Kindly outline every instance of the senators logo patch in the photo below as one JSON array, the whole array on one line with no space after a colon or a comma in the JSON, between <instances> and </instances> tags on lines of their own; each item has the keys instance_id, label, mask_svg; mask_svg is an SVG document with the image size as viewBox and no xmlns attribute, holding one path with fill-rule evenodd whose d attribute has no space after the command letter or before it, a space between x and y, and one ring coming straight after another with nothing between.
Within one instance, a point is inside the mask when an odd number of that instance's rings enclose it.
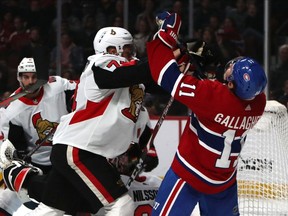
<instances>
[{"instance_id":1,"label":"senators logo patch","mask_svg":"<svg viewBox=\"0 0 288 216\"><path fill-rule=\"evenodd\" d=\"M43 119L40 112L33 115L32 118L33 125L37 132L39 138L36 142L35 144L37 145L38 144L55 128L57 127L59 123L55 122L51 122L46 119ZM51 146L52 144L52 140L50 139L48 139L45 144L42 145L45 146Z\"/></svg>"},{"instance_id":2,"label":"senators logo patch","mask_svg":"<svg viewBox=\"0 0 288 216\"><path fill-rule=\"evenodd\" d=\"M144 98L144 91L139 85L135 85L131 87L130 86L129 91L131 96L131 100L130 107L126 108L122 110L122 114L133 121L134 123L137 121Z\"/></svg>"}]
</instances>

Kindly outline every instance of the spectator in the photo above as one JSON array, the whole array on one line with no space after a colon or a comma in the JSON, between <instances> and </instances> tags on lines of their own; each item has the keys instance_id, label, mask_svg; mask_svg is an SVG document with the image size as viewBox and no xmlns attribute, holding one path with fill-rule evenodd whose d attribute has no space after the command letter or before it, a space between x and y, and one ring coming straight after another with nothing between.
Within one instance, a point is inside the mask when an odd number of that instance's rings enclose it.
<instances>
[{"instance_id":1,"label":"spectator","mask_svg":"<svg viewBox=\"0 0 288 216\"><path fill-rule=\"evenodd\" d=\"M284 94L280 96L277 100L288 108L288 80L287 78L284 82L284 85L281 85L284 87L282 87Z\"/></svg>"},{"instance_id":2,"label":"spectator","mask_svg":"<svg viewBox=\"0 0 288 216\"><path fill-rule=\"evenodd\" d=\"M27 2L29 2L29 7L26 14L27 24L27 28L30 29L31 27L35 27L35 26L39 28L41 34L46 36L48 34L49 30L46 26L50 26L52 21L53 17L55 17L56 13L51 13L51 11L46 8L42 7L42 1L38 0L32 0ZM63 15L65 14L63 13L62 13Z\"/></svg>"},{"instance_id":3,"label":"spectator","mask_svg":"<svg viewBox=\"0 0 288 216\"><path fill-rule=\"evenodd\" d=\"M89 14L85 16L84 16L82 20L82 29L79 33L75 35L75 43L78 45L83 47L84 57L86 60L88 56L93 55L94 51L93 46L92 47L94 36L96 35L97 29L97 24L95 18L95 16Z\"/></svg>"},{"instance_id":4,"label":"spectator","mask_svg":"<svg viewBox=\"0 0 288 216\"><path fill-rule=\"evenodd\" d=\"M13 19L14 21L14 16L11 11L6 11L3 16L3 20L1 21L3 30L9 34L9 35L13 32L14 32L15 29Z\"/></svg>"},{"instance_id":5,"label":"spectator","mask_svg":"<svg viewBox=\"0 0 288 216\"><path fill-rule=\"evenodd\" d=\"M66 22L65 25L67 24L68 30L74 33L72 34L77 34L77 33L82 31L82 27L81 20L76 16L72 13L72 8L71 3L66 2L64 3L63 3L61 8L62 14L62 20L64 20ZM57 30L56 29L56 26L58 21L57 19L59 18L55 17L52 23L53 29Z\"/></svg>"},{"instance_id":6,"label":"spectator","mask_svg":"<svg viewBox=\"0 0 288 216\"><path fill-rule=\"evenodd\" d=\"M146 52L146 42L151 38L152 34L149 24L146 18L145 17L138 19L138 24L136 27L136 34L133 35L135 47L136 47L136 56L141 59L147 55Z\"/></svg>"},{"instance_id":7,"label":"spectator","mask_svg":"<svg viewBox=\"0 0 288 216\"><path fill-rule=\"evenodd\" d=\"M30 40L28 30L26 27L26 22L22 17L18 16L17 15L14 19L14 23L15 31L10 35L8 43L9 44L10 52L8 58L8 65L13 68L16 69L20 61L20 53L24 46L26 46L29 42Z\"/></svg>"},{"instance_id":8,"label":"spectator","mask_svg":"<svg viewBox=\"0 0 288 216\"><path fill-rule=\"evenodd\" d=\"M114 6L115 4L115 13L113 17L113 19L112 26L119 27L124 27L124 22L123 17L124 17L123 13L124 7L123 0L116 0Z\"/></svg>"},{"instance_id":9,"label":"spectator","mask_svg":"<svg viewBox=\"0 0 288 216\"><path fill-rule=\"evenodd\" d=\"M236 3L236 7L231 9L231 10L227 12L226 17L232 18L235 21L236 27L239 32L243 32L243 31L245 27L245 21L247 17L246 8L246 1L244 0L237 0Z\"/></svg>"},{"instance_id":10,"label":"spectator","mask_svg":"<svg viewBox=\"0 0 288 216\"><path fill-rule=\"evenodd\" d=\"M243 55L243 42L241 36L238 31L236 27L232 18L226 18L221 28L217 31L216 36L216 40L219 47L223 56L224 62L226 62L230 60L228 59L234 58L238 56Z\"/></svg>"},{"instance_id":11,"label":"spectator","mask_svg":"<svg viewBox=\"0 0 288 216\"><path fill-rule=\"evenodd\" d=\"M21 58L28 57L34 57L36 56L43 59L49 63L49 61L50 55L49 57L50 51L48 47L47 47L43 41L41 36L40 29L37 27L32 27L30 30L29 35L29 39L30 39L29 43L25 46L23 48L21 51L20 56Z\"/></svg>"},{"instance_id":12,"label":"spectator","mask_svg":"<svg viewBox=\"0 0 288 216\"><path fill-rule=\"evenodd\" d=\"M99 29L103 27L110 26L112 25L114 17L115 11L115 7L112 0L100 0L100 4L97 4L96 19L98 22L98 27Z\"/></svg>"},{"instance_id":13,"label":"spectator","mask_svg":"<svg viewBox=\"0 0 288 216\"><path fill-rule=\"evenodd\" d=\"M69 33L62 33L61 38L61 70L65 70L69 69L74 72L74 75L77 76L81 73L84 67L85 61L84 63L84 58L83 51L82 47L76 45L71 37ZM57 47L54 47L51 53L50 67L55 70L56 69L57 61L57 54L56 56Z\"/></svg>"},{"instance_id":14,"label":"spectator","mask_svg":"<svg viewBox=\"0 0 288 216\"><path fill-rule=\"evenodd\" d=\"M208 27L212 30L210 31L215 32L220 28L221 22L220 17L218 15L214 14L212 14L209 19L209 22Z\"/></svg>"},{"instance_id":15,"label":"spectator","mask_svg":"<svg viewBox=\"0 0 288 216\"><path fill-rule=\"evenodd\" d=\"M271 72L270 87L271 90L270 95L271 99L276 99L280 97L284 93L282 88L283 84L283 81L288 79L288 44L284 44L279 47L278 52L279 63L275 70Z\"/></svg>"},{"instance_id":16,"label":"spectator","mask_svg":"<svg viewBox=\"0 0 288 216\"><path fill-rule=\"evenodd\" d=\"M8 42L10 35L10 33L4 29L2 23L0 23L0 61L6 61L7 52L9 51L8 46Z\"/></svg>"},{"instance_id":17,"label":"spectator","mask_svg":"<svg viewBox=\"0 0 288 216\"><path fill-rule=\"evenodd\" d=\"M256 5L256 3L252 2L248 4L247 5L247 12L246 10L247 16L244 22L245 28L244 32L243 33L247 31L247 29L252 29L262 36L264 25L263 13L261 13Z\"/></svg>"},{"instance_id":18,"label":"spectator","mask_svg":"<svg viewBox=\"0 0 288 216\"><path fill-rule=\"evenodd\" d=\"M44 42L41 35L40 30L38 27L32 27L30 30L29 34L30 42L21 49L20 54L20 58L28 57L35 58L33 59L37 62L37 66L39 72L40 70L44 75L48 77L49 70L50 54L50 49Z\"/></svg>"},{"instance_id":19,"label":"spectator","mask_svg":"<svg viewBox=\"0 0 288 216\"><path fill-rule=\"evenodd\" d=\"M113 17L112 26L117 27L123 27L124 25L123 21L123 17L119 15L117 15Z\"/></svg>"},{"instance_id":20,"label":"spectator","mask_svg":"<svg viewBox=\"0 0 288 216\"><path fill-rule=\"evenodd\" d=\"M143 18L147 20L149 27L151 31L152 32L156 32L157 28L158 28L155 22L155 11L157 7L156 2L155 0L146 0L144 3L144 7L142 11L138 14L136 19L135 28L136 29L139 24L140 19L144 19Z\"/></svg>"},{"instance_id":21,"label":"spectator","mask_svg":"<svg viewBox=\"0 0 288 216\"><path fill-rule=\"evenodd\" d=\"M195 31L199 31L199 29L202 29L209 24L209 19L211 15L216 13L214 8L211 7L211 3L210 0L202 0L199 7L195 8L194 13L194 27Z\"/></svg>"},{"instance_id":22,"label":"spectator","mask_svg":"<svg viewBox=\"0 0 288 216\"><path fill-rule=\"evenodd\" d=\"M225 18L222 24L222 26L219 31L223 34L223 39L225 40L229 40L238 44L241 42L242 38L238 30L234 19L230 17L226 17L228 18Z\"/></svg>"},{"instance_id":23,"label":"spectator","mask_svg":"<svg viewBox=\"0 0 288 216\"><path fill-rule=\"evenodd\" d=\"M245 28L242 33L242 35L245 45L245 54L255 59L260 63L263 63L263 43L264 39L263 32L264 26L263 15L259 13L259 11L255 3L252 2L247 5L247 16L245 20Z\"/></svg>"},{"instance_id":24,"label":"spectator","mask_svg":"<svg viewBox=\"0 0 288 216\"><path fill-rule=\"evenodd\" d=\"M115 16L114 14L115 18L117 16L122 18L123 21L124 14L123 16L124 9L124 5L123 0L116 0L115 3Z\"/></svg>"}]
</instances>

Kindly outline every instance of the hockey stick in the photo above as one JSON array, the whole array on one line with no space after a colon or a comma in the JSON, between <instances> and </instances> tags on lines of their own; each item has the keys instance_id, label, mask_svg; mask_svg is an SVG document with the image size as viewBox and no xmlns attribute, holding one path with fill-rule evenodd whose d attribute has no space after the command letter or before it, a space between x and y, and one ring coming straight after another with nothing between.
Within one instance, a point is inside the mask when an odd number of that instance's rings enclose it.
<instances>
[{"instance_id":1,"label":"hockey stick","mask_svg":"<svg viewBox=\"0 0 288 216\"><path fill-rule=\"evenodd\" d=\"M50 139L54 137L53 136L56 130L56 126L55 128L52 128L50 132L46 135L44 139L42 139L40 143L24 156L23 159L25 161L29 158L44 144Z\"/></svg>"},{"instance_id":2,"label":"hockey stick","mask_svg":"<svg viewBox=\"0 0 288 216\"><path fill-rule=\"evenodd\" d=\"M2 107L6 107L12 102L28 94L33 92L42 86L47 83L47 80L38 79L36 83L35 84L30 86L26 89L23 89L23 90L16 94L12 95L6 99L4 99L4 100L0 102L0 108Z\"/></svg>"},{"instance_id":3,"label":"hockey stick","mask_svg":"<svg viewBox=\"0 0 288 216\"><path fill-rule=\"evenodd\" d=\"M166 116L174 100L175 99L171 96L168 102L156 124L154 128L150 138L147 144L147 146L151 146ZM132 183L143 170L144 170L145 166L144 162L147 155L147 151L144 151L139 159L139 161L136 166L128 180L126 184L127 189L129 189L130 188ZM190 64L191 63L195 65L198 74L196 78L203 79L202 75L204 74L202 69L197 61L194 57L193 54L195 53L190 53L185 47L184 49L184 45L178 41L177 40L178 47L181 49L185 50L185 53L189 56L190 60L191 61L187 64L183 74L186 74L189 68ZM202 74L201 75L201 76L198 75Z\"/></svg>"},{"instance_id":4,"label":"hockey stick","mask_svg":"<svg viewBox=\"0 0 288 216\"><path fill-rule=\"evenodd\" d=\"M27 159L28 159L44 144L50 139L52 139L53 136L56 130L56 128L52 128L49 132L45 137L46 138L42 139L40 143L36 146L26 155L21 159L19 157L17 153L17 151L12 143L7 139L1 144L0 153L0 169L2 169L7 166L7 164L9 165L11 161L16 160L22 160L26 162L28 162Z\"/></svg>"},{"instance_id":5,"label":"hockey stick","mask_svg":"<svg viewBox=\"0 0 288 216\"><path fill-rule=\"evenodd\" d=\"M155 126L148 142L146 145L147 146L151 146L154 141L155 138L170 108L175 98L171 97L170 98L160 117L157 122ZM144 169L145 168L145 164L144 163L147 155L147 151L143 151L140 158L139 157L139 161L136 166L128 180L126 184L127 189L129 189L130 188L132 183L136 178Z\"/></svg>"}]
</instances>

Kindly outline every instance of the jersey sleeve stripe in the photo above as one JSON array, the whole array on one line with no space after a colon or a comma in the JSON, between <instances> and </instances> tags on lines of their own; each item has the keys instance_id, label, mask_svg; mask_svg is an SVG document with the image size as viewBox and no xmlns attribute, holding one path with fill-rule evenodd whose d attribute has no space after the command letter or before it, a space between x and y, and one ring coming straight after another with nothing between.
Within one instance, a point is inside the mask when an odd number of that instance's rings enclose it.
<instances>
[{"instance_id":1,"label":"jersey sleeve stripe","mask_svg":"<svg viewBox=\"0 0 288 216\"><path fill-rule=\"evenodd\" d=\"M175 89L177 87L176 83L179 83L179 81L177 82L178 79L181 74L179 71L178 66L175 60L173 59L174 60L170 60L161 71L158 80L158 84L171 93L173 90L175 85ZM174 91L175 93L175 90Z\"/></svg>"},{"instance_id":2,"label":"jersey sleeve stripe","mask_svg":"<svg viewBox=\"0 0 288 216\"><path fill-rule=\"evenodd\" d=\"M197 117L192 115L190 124L189 126L192 132L193 131L198 136L199 142L200 145L209 151L214 153L218 155L222 154L225 137L222 134L214 132L210 130L202 124L199 121ZM242 140L238 139L233 141L231 152L231 156L238 156L240 151L241 151L241 141Z\"/></svg>"},{"instance_id":3,"label":"jersey sleeve stripe","mask_svg":"<svg viewBox=\"0 0 288 216\"><path fill-rule=\"evenodd\" d=\"M176 154L176 158L179 163L191 174L199 179L200 179L205 182L209 184L217 185L219 186L225 184L231 179L233 178L236 173L236 170L238 169L234 169L233 173L225 180L224 181L216 180L212 179L205 175L200 171L187 162L180 154L178 150L177 150Z\"/></svg>"}]
</instances>

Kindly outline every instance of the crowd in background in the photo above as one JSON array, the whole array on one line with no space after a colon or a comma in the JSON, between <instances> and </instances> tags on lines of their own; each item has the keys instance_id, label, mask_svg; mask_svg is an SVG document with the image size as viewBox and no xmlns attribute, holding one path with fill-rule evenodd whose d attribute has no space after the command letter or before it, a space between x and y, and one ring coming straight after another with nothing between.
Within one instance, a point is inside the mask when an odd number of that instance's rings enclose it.
<instances>
[{"instance_id":1,"label":"crowd in background","mask_svg":"<svg viewBox=\"0 0 288 216\"><path fill-rule=\"evenodd\" d=\"M56 36L57 17L56 0L2 0L0 6L0 99L4 99L19 86L16 76L17 66L22 58L39 55L49 63L49 75L56 74L57 57ZM193 38L201 39L215 49L220 62L224 64L232 58L241 55L245 55L256 59L260 64L264 64L263 60L264 44L264 18L263 13L264 1L260 0L194 0L193 23ZM62 0L61 45L61 76L71 79L78 79L85 65L88 56L94 54L93 43L94 36L99 29L106 26L116 26L123 27L123 0ZM271 69L269 73L270 84L269 89L269 99L276 99L287 106L288 96L288 21L286 9L288 2L284 0L271 1L269 26L271 33L270 41L271 61ZM189 40L188 11L188 0L135 0L129 2L129 30L134 38L136 50L136 56L141 59L146 57L145 43L151 39L157 30L157 26L155 22L155 15L160 12L166 10L180 14L183 21L180 35L183 40ZM169 96L159 97L148 95L145 103L152 115L159 115ZM187 110L176 103L170 111L169 115L187 115Z\"/></svg>"}]
</instances>

